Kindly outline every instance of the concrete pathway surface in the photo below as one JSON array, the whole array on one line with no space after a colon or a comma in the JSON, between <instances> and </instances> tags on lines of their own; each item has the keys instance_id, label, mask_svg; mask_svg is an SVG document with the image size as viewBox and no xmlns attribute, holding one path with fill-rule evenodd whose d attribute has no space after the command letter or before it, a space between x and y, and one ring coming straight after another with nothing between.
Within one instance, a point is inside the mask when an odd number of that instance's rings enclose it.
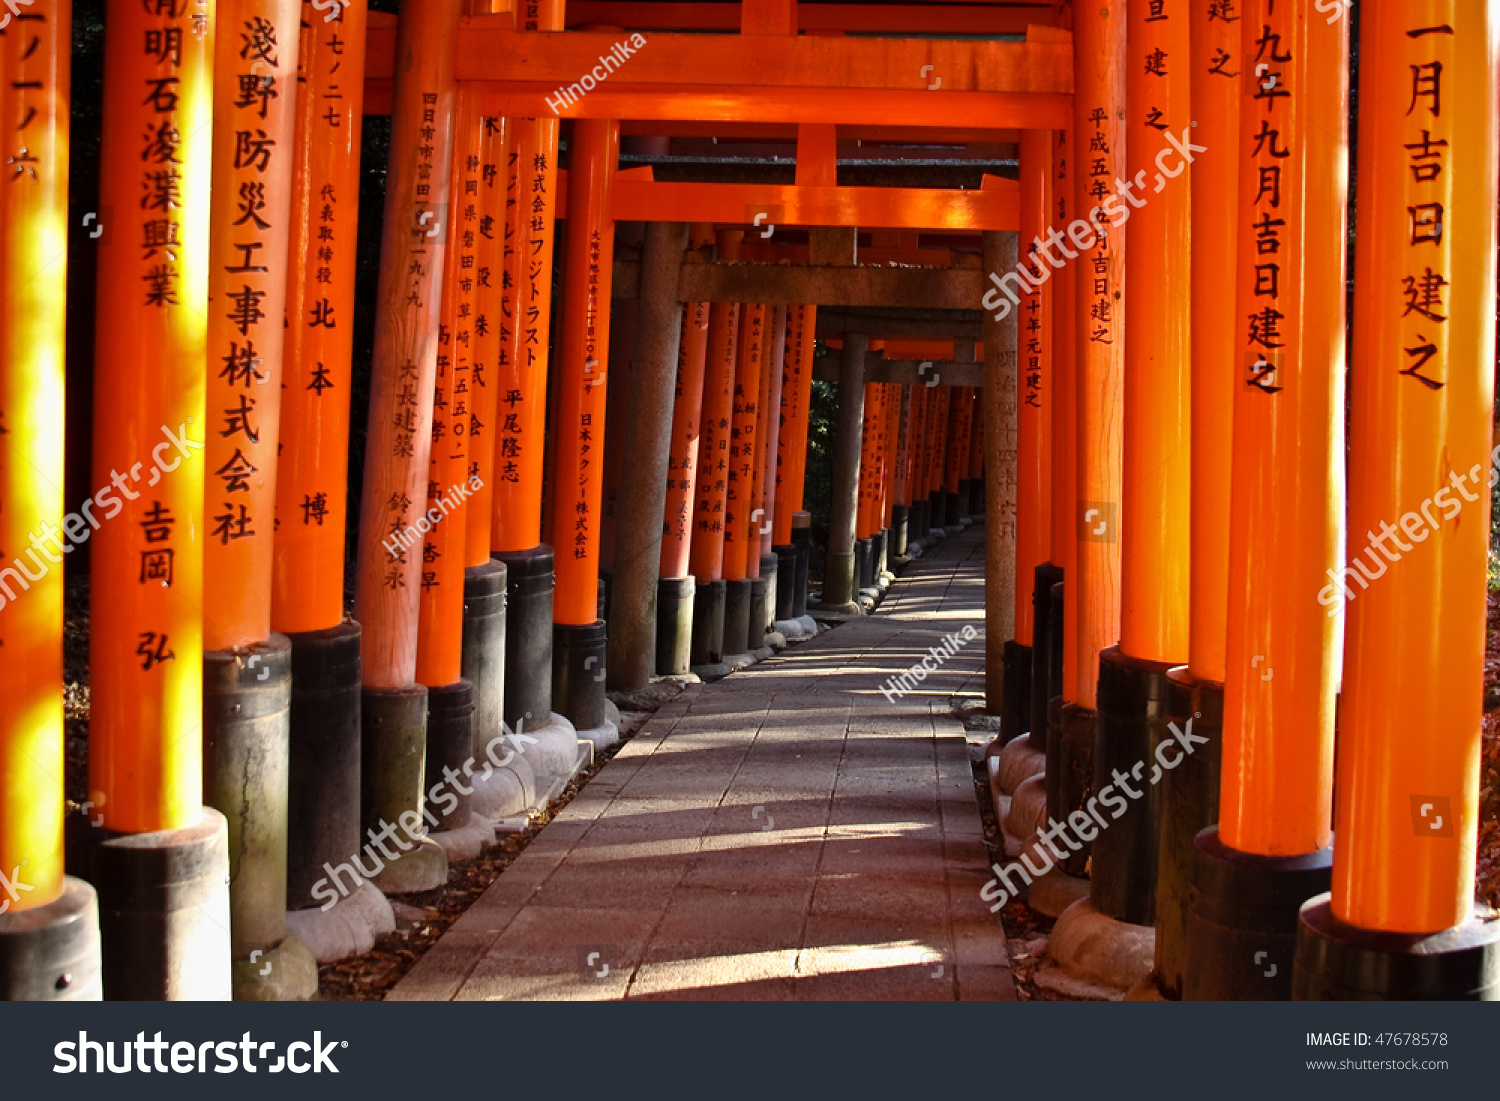
<instances>
[{"instance_id":1,"label":"concrete pathway surface","mask_svg":"<svg viewBox=\"0 0 1500 1101\"><path fill-rule=\"evenodd\" d=\"M963 728L948 713L953 693L983 689L983 539L976 528L947 540L895 582L877 614L851 621L714 684L692 687L656 713L389 994L392 999L561 999L962 1000L1015 998L1003 931L979 896L989 872ZM911 693L888 700L879 687L968 624L976 634Z\"/></svg>"}]
</instances>

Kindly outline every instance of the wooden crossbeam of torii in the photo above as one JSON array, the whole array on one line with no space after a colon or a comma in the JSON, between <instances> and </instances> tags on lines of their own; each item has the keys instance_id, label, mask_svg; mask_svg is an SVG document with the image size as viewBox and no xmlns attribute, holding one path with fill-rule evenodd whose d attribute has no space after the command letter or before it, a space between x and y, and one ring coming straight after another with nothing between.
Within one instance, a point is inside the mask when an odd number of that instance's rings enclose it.
<instances>
[{"instance_id":1,"label":"wooden crossbeam of torii","mask_svg":"<svg viewBox=\"0 0 1500 1101\"><path fill-rule=\"evenodd\" d=\"M475 83L478 107L484 115L534 117L554 112L548 101L595 69L622 39L634 44L608 80L555 113L568 118L793 123L943 127L957 118L989 128L1065 128L1070 120L1073 64L1071 34L1052 27L1029 26L1026 41L657 33L631 36L619 31L518 32L510 29L508 16L473 16L461 23L458 62L459 80ZM389 103L394 57L394 21L371 19L368 43L366 105L373 114Z\"/></svg>"}]
</instances>

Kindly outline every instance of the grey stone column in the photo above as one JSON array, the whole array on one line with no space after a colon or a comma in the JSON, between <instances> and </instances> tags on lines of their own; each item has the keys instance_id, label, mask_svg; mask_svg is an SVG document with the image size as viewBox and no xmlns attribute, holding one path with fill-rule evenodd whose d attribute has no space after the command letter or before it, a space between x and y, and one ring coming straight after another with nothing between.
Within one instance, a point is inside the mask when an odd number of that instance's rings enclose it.
<instances>
[{"instance_id":1,"label":"grey stone column","mask_svg":"<svg viewBox=\"0 0 1500 1101\"><path fill-rule=\"evenodd\" d=\"M1004 646L1014 638L1017 452L1017 310L1012 308L1003 319L986 310L981 324L984 353L984 434L986 538L986 688L987 710L999 714L1002 706ZM1018 238L1015 232L987 231L983 234L983 270L1001 275L1016 268L1018 261Z\"/></svg>"},{"instance_id":2,"label":"grey stone column","mask_svg":"<svg viewBox=\"0 0 1500 1101\"><path fill-rule=\"evenodd\" d=\"M641 271L636 357L624 430L624 462L621 469L611 610L607 628L607 675L609 688L628 691L646 686L655 664L656 605L662 529L683 307L676 292L688 234L687 223L650 223L647 228Z\"/></svg>"},{"instance_id":3,"label":"grey stone column","mask_svg":"<svg viewBox=\"0 0 1500 1101\"><path fill-rule=\"evenodd\" d=\"M838 381L838 409L835 429L829 535L821 604L825 609L856 614L855 542L861 443L865 388L865 364L869 342L865 333L845 332Z\"/></svg>"}]
</instances>

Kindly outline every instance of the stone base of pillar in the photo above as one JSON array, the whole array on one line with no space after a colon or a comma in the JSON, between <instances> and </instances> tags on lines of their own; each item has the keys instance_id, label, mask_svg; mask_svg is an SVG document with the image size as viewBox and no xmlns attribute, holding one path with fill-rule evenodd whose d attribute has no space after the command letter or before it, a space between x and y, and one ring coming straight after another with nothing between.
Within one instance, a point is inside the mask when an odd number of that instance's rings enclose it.
<instances>
[{"instance_id":1,"label":"stone base of pillar","mask_svg":"<svg viewBox=\"0 0 1500 1101\"><path fill-rule=\"evenodd\" d=\"M421 685L394 688L363 688L361 700L362 737L361 758L361 838L388 837L395 831L414 847L408 849L398 844L395 858L376 857L380 869L367 877L386 895L434 889L447 881L448 865L442 850L423 835L421 787L425 760L428 691ZM374 857L373 840L362 849L367 858Z\"/></svg>"},{"instance_id":2,"label":"stone base of pillar","mask_svg":"<svg viewBox=\"0 0 1500 1101\"><path fill-rule=\"evenodd\" d=\"M378 936L395 931L395 921L391 904L377 888L357 875L346 855L343 862L329 865L336 875L331 877L325 870L325 879L319 885L319 896L328 909L318 906L287 912L286 919L288 931L302 941L318 963L330 963L370 952Z\"/></svg>"},{"instance_id":3,"label":"stone base of pillar","mask_svg":"<svg viewBox=\"0 0 1500 1101\"><path fill-rule=\"evenodd\" d=\"M611 570L601 568L599 577L596 582L596 617L607 622L613 580Z\"/></svg>"},{"instance_id":4,"label":"stone base of pillar","mask_svg":"<svg viewBox=\"0 0 1500 1101\"><path fill-rule=\"evenodd\" d=\"M681 578L663 578L658 581L655 642L655 670L658 675L670 676L688 674L691 666L695 603L696 599L696 579L690 576Z\"/></svg>"},{"instance_id":5,"label":"stone base of pillar","mask_svg":"<svg viewBox=\"0 0 1500 1101\"><path fill-rule=\"evenodd\" d=\"M962 527L966 501L957 492L945 492L944 511L945 525L952 528Z\"/></svg>"},{"instance_id":6,"label":"stone base of pillar","mask_svg":"<svg viewBox=\"0 0 1500 1101\"><path fill-rule=\"evenodd\" d=\"M1199 832L1219 821L1220 763L1223 717L1223 685L1192 680L1185 665L1169 672L1166 719L1208 741L1194 744L1193 754L1185 754L1176 768L1164 771L1161 782L1161 816L1157 868L1155 984L1162 997L1169 1000L1180 1000L1187 957L1187 913L1196 853L1195 838Z\"/></svg>"},{"instance_id":7,"label":"stone base of pillar","mask_svg":"<svg viewBox=\"0 0 1500 1101\"><path fill-rule=\"evenodd\" d=\"M452 684L443 686L428 686L428 716L426 733L423 805L429 827L433 832L454 830L467 825L472 812L468 782L464 779L479 770L473 754L475 702L474 686L466 680L462 679Z\"/></svg>"},{"instance_id":8,"label":"stone base of pillar","mask_svg":"<svg viewBox=\"0 0 1500 1101\"><path fill-rule=\"evenodd\" d=\"M1211 826L1196 836L1193 888L1187 918L1186 957L1182 990L1183 1001L1260 1000L1288 1000L1291 996L1299 914L1304 902L1330 889L1332 846L1309 854L1285 857L1239 852L1221 842L1218 826Z\"/></svg>"},{"instance_id":9,"label":"stone base of pillar","mask_svg":"<svg viewBox=\"0 0 1500 1101\"><path fill-rule=\"evenodd\" d=\"M897 504L892 506L891 537L888 549L888 564L894 565L908 558L908 543L910 536L910 507L905 505Z\"/></svg>"},{"instance_id":10,"label":"stone base of pillar","mask_svg":"<svg viewBox=\"0 0 1500 1101\"><path fill-rule=\"evenodd\" d=\"M1058 674L1059 689L1053 691L1050 666L1053 649L1051 644L1052 616L1052 587L1061 581L1062 569L1049 563L1043 563L1036 567L1033 580L1033 638L1028 725L1034 742L1045 751L1047 735L1047 704L1052 697L1060 693L1061 670Z\"/></svg>"},{"instance_id":11,"label":"stone base of pillar","mask_svg":"<svg viewBox=\"0 0 1500 1101\"><path fill-rule=\"evenodd\" d=\"M872 553L873 543L872 538L867 536L857 539L854 547L856 588L860 590L870 589L875 583L874 564Z\"/></svg>"},{"instance_id":12,"label":"stone base of pillar","mask_svg":"<svg viewBox=\"0 0 1500 1101\"><path fill-rule=\"evenodd\" d=\"M0 913L0 1001L100 1001L103 997L98 897L93 887L85 881L67 875L61 895L46 905Z\"/></svg>"},{"instance_id":13,"label":"stone base of pillar","mask_svg":"<svg viewBox=\"0 0 1500 1101\"><path fill-rule=\"evenodd\" d=\"M1001 722L999 737L1005 744L1023 734L1029 733L1028 727L1030 722L1033 648L1008 639L1004 644L1002 660L1003 682L999 711ZM1033 742L1042 741L1034 737Z\"/></svg>"},{"instance_id":14,"label":"stone base of pillar","mask_svg":"<svg viewBox=\"0 0 1500 1101\"><path fill-rule=\"evenodd\" d=\"M1098 912L1085 898L1070 905L1058 918L1048 939L1045 964L1036 972L1036 982L1042 987L1077 998L1117 1000L1149 974L1154 950L1154 930L1150 927L1121 922Z\"/></svg>"},{"instance_id":15,"label":"stone base of pillar","mask_svg":"<svg viewBox=\"0 0 1500 1101\"><path fill-rule=\"evenodd\" d=\"M968 521L972 515L972 486L970 480L966 478L961 478L958 483L957 504L952 507L953 515L962 521Z\"/></svg>"},{"instance_id":16,"label":"stone base of pillar","mask_svg":"<svg viewBox=\"0 0 1500 1101\"><path fill-rule=\"evenodd\" d=\"M719 579L697 587L695 592L691 644L691 669L702 677L709 675L724 675L717 670L729 671L723 666L726 599L726 581Z\"/></svg>"},{"instance_id":17,"label":"stone base of pillar","mask_svg":"<svg viewBox=\"0 0 1500 1101\"><path fill-rule=\"evenodd\" d=\"M214 651L203 654L203 738L205 801L225 815L228 835L234 998L255 1001L305 999L317 992L316 962L300 942L286 935L290 738L291 641L283 635L274 635L241 651Z\"/></svg>"},{"instance_id":18,"label":"stone base of pillar","mask_svg":"<svg viewBox=\"0 0 1500 1101\"><path fill-rule=\"evenodd\" d=\"M1048 819L1064 823L1072 811L1085 810L1090 797L1094 792L1094 748L1098 717L1096 711L1063 701L1062 697L1055 697L1049 705L1049 731L1046 748L1047 764ZM1061 865L1068 874L1081 877L1087 875L1091 843L1084 841L1080 850L1071 853Z\"/></svg>"},{"instance_id":19,"label":"stone base of pillar","mask_svg":"<svg viewBox=\"0 0 1500 1101\"><path fill-rule=\"evenodd\" d=\"M465 569L461 677L473 686L474 707L473 726L473 751L482 760L486 744L501 733L501 724L504 719L508 569L502 561L492 560L486 564Z\"/></svg>"},{"instance_id":20,"label":"stone base of pillar","mask_svg":"<svg viewBox=\"0 0 1500 1101\"><path fill-rule=\"evenodd\" d=\"M1332 912L1330 896L1325 893L1306 902L1300 911L1292 979L1293 1001L1431 1001L1435 1000L1500 1001L1500 922L1491 911L1473 915L1461 925L1432 934L1402 934L1361 929L1340 920Z\"/></svg>"},{"instance_id":21,"label":"stone base of pillar","mask_svg":"<svg viewBox=\"0 0 1500 1101\"><path fill-rule=\"evenodd\" d=\"M794 544L776 545L773 550L777 560L776 567L777 580L774 619L779 622L796 619L795 604L798 549Z\"/></svg>"},{"instance_id":22,"label":"stone base of pillar","mask_svg":"<svg viewBox=\"0 0 1500 1101\"><path fill-rule=\"evenodd\" d=\"M1035 880L1028 890L1027 901L1031 908L1049 917L1058 917L1075 903L1089 898L1090 884L1088 879L1067 874L1061 867L1054 866L1048 873Z\"/></svg>"},{"instance_id":23,"label":"stone base of pillar","mask_svg":"<svg viewBox=\"0 0 1500 1101\"><path fill-rule=\"evenodd\" d=\"M1161 807L1160 775L1165 769L1157 755L1160 746L1168 760L1178 761L1185 745L1176 754L1162 744L1175 740L1167 724L1168 674L1175 663L1152 662L1128 656L1116 645L1101 651L1097 701L1098 723L1094 760L1094 792L1103 792L1106 786L1139 790L1140 798L1127 798L1128 810L1114 818L1093 844L1091 873L1093 906L1103 915L1134 925L1154 925ZM1115 775L1126 776L1125 783L1114 779Z\"/></svg>"},{"instance_id":24,"label":"stone base of pillar","mask_svg":"<svg viewBox=\"0 0 1500 1101\"><path fill-rule=\"evenodd\" d=\"M603 619L584 625L555 624L553 631L552 695L558 710L580 732L604 727L607 721L605 688L606 678L606 628Z\"/></svg>"},{"instance_id":25,"label":"stone base of pillar","mask_svg":"<svg viewBox=\"0 0 1500 1101\"><path fill-rule=\"evenodd\" d=\"M811 514L802 510L792 514L792 544L797 550L797 562L794 574L792 616L799 619L805 617L807 612L809 571L812 549Z\"/></svg>"},{"instance_id":26,"label":"stone base of pillar","mask_svg":"<svg viewBox=\"0 0 1500 1101\"><path fill-rule=\"evenodd\" d=\"M770 579L763 572L760 576L750 579L747 625L745 640L745 653L756 653L767 645L765 638L770 597Z\"/></svg>"},{"instance_id":27,"label":"stone base of pillar","mask_svg":"<svg viewBox=\"0 0 1500 1101\"><path fill-rule=\"evenodd\" d=\"M983 519L985 512L985 501L984 482L982 478L970 480L971 501L969 511L969 515L978 519Z\"/></svg>"},{"instance_id":28,"label":"stone base of pillar","mask_svg":"<svg viewBox=\"0 0 1500 1101\"><path fill-rule=\"evenodd\" d=\"M750 578L738 579L726 579L725 600L723 622L723 655L721 660L748 652L747 642L750 638L751 624L752 582Z\"/></svg>"},{"instance_id":29,"label":"stone base of pillar","mask_svg":"<svg viewBox=\"0 0 1500 1101\"><path fill-rule=\"evenodd\" d=\"M883 588L888 587L890 578L888 549L889 541L889 529L881 529L872 536L872 551L873 571L875 582Z\"/></svg>"},{"instance_id":30,"label":"stone base of pillar","mask_svg":"<svg viewBox=\"0 0 1500 1101\"><path fill-rule=\"evenodd\" d=\"M314 885L325 876L324 863L337 867L360 849L361 676L361 627L351 620L325 630L290 634L292 687L289 711L289 776L286 907L292 911L323 902L312 894Z\"/></svg>"},{"instance_id":31,"label":"stone base of pillar","mask_svg":"<svg viewBox=\"0 0 1500 1101\"><path fill-rule=\"evenodd\" d=\"M930 511L929 516L929 535L932 529L945 529L947 520L946 511L947 495L944 490L940 489L931 492L929 496Z\"/></svg>"},{"instance_id":32,"label":"stone base of pillar","mask_svg":"<svg viewBox=\"0 0 1500 1101\"><path fill-rule=\"evenodd\" d=\"M228 1001L233 993L230 923L228 822L219 811L205 806L197 823L180 829L127 835L93 827L85 817L68 821L67 864L97 891L104 998L111 1000L154 1001Z\"/></svg>"}]
</instances>

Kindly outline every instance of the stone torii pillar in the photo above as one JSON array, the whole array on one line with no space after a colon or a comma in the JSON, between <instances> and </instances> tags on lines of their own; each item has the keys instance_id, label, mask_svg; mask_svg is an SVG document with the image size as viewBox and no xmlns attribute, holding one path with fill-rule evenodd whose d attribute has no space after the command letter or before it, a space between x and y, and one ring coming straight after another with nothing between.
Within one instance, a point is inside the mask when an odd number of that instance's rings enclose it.
<instances>
[{"instance_id":1,"label":"stone torii pillar","mask_svg":"<svg viewBox=\"0 0 1500 1101\"><path fill-rule=\"evenodd\" d=\"M208 3L153 7L117 0L108 8L99 208L132 220L106 229L99 249L97 319L95 386L94 503L103 510L91 562L89 821L97 827L70 862L100 893L104 995L116 1000L227 1000L231 995L228 826L221 812L203 807L203 540L206 536L203 447L207 345L214 16ZM154 486L143 470L152 461Z\"/></svg>"},{"instance_id":2,"label":"stone torii pillar","mask_svg":"<svg viewBox=\"0 0 1500 1101\"><path fill-rule=\"evenodd\" d=\"M859 491L861 428L864 416L864 373L869 344L867 333L845 332L837 388L838 407L835 426L829 535L820 610L849 615L860 615L860 605L856 602L855 547Z\"/></svg>"},{"instance_id":3,"label":"stone torii pillar","mask_svg":"<svg viewBox=\"0 0 1500 1101\"><path fill-rule=\"evenodd\" d=\"M6 431L0 437L0 545L30 579L28 561L40 571L31 589L17 592L7 582L0 608L0 637L8 658L0 668L0 866L11 889L0 891L0 1001L101 999L98 897L90 883L64 874L64 718L60 686L63 681L64 577L59 558L48 546L60 523L70 544L92 530L77 514L64 517L64 386L71 4L55 3L13 13L0 37L0 127L10 161L0 198L0 417Z\"/></svg>"},{"instance_id":4,"label":"stone torii pillar","mask_svg":"<svg viewBox=\"0 0 1500 1101\"><path fill-rule=\"evenodd\" d=\"M620 472L618 524L608 636L608 686L627 691L645 687L656 668L657 607L663 536L661 519L666 506L683 310L676 291L688 234L688 223L654 222L647 224L641 271L636 352L625 422L611 429L623 434L625 462Z\"/></svg>"}]
</instances>

